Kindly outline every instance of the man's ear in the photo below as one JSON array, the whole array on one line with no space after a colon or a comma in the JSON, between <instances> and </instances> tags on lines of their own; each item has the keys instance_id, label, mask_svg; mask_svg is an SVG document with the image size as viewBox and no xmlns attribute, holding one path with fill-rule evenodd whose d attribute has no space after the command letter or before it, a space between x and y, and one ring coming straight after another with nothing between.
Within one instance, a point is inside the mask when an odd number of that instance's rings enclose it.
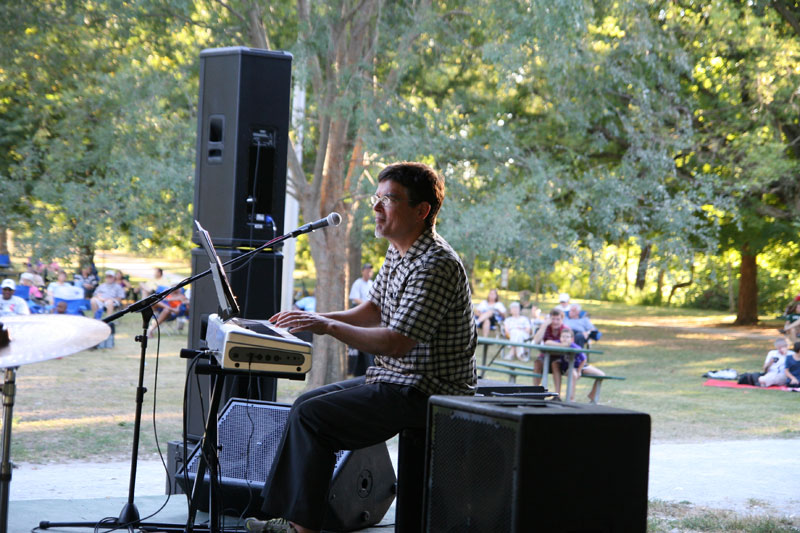
<instances>
[{"instance_id":1,"label":"man's ear","mask_svg":"<svg viewBox=\"0 0 800 533\"><path fill-rule=\"evenodd\" d=\"M419 221L423 221L426 219L432 208L430 203L426 201L422 201L416 206L417 214L417 218Z\"/></svg>"}]
</instances>

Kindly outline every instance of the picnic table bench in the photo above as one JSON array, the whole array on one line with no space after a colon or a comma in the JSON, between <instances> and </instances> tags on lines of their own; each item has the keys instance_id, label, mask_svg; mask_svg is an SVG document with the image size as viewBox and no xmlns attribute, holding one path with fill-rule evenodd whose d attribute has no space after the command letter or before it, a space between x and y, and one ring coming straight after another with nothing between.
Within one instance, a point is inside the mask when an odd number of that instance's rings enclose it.
<instances>
[{"instance_id":1,"label":"picnic table bench","mask_svg":"<svg viewBox=\"0 0 800 533\"><path fill-rule=\"evenodd\" d=\"M477 365L480 372L479 377L483 377L487 371L495 372L508 375L511 382L516 382L516 377L542 378L542 384L546 389L550 362L550 352L563 353L568 359L568 368L572 368L576 353L586 353L603 354L600 350L573 348L552 345L536 344L524 342L514 342L506 339L483 337L478 337L478 344L483 346L482 355L482 363ZM498 360L498 357L506 347L520 347L543 352L544 356L543 373L535 373L531 363L518 363ZM622 376L608 376L582 375L581 377L595 379L598 385L593 403L598 403L603 381L607 379L614 380L626 380ZM574 386L572 373L570 371L567 375L567 398L571 397ZM489 346L497 346L496 350L489 360Z\"/></svg>"}]
</instances>

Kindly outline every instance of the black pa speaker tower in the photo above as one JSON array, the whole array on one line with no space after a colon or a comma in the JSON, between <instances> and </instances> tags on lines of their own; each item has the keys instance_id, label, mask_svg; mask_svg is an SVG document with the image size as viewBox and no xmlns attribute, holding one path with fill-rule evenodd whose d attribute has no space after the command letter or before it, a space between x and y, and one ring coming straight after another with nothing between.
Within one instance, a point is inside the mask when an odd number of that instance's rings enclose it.
<instances>
[{"instance_id":1,"label":"black pa speaker tower","mask_svg":"<svg viewBox=\"0 0 800 533\"><path fill-rule=\"evenodd\" d=\"M280 444L290 409L288 405L266 402L231 399L220 414L218 426L219 458L223 508L226 514L244 516L259 515L262 502L261 492ZM338 452L336 465L332 477L323 529L330 531L351 531L379 523L394 500L396 478L386 444L382 443L362 450ZM188 458L188 471L185 477L182 471L176 474L177 483L189 494L196 475L200 458L196 449ZM200 495L200 502L207 507L200 510L207 511L208 495L208 473ZM190 484L186 486L187 477Z\"/></svg>"},{"instance_id":2,"label":"black pa speaker tower","mask_svg":"<svg viewBox=\"0 0 800 533\"><path fill-rule=\"evenodd\" d=\"M200 54L200 86L198 118L195 202L195 217L210 234L215 245L232 248L262 243L283 232L284 220L292 55L288 53L238 47L203 50Z\"/></svg>"},{"instance_id":3,"label":"black pa speaker tower","mask_svg":"<svg viewBox=\"0 0 800 533\"><path fill-rule=\"evenodd\" d=\"M241 306L242 316L255 319L267 319L280 309L280 291L275 288L280 286L282 267L282 255L278 253L261 253L255 255L249 263L231 270L228 277L233 292ZM207 276L196 281L191 292L189 332L189 347L196 350L203 348L204 324L209 314L218 312L218 302L211 277ZM198 441L203 435L205 424L204 414L208 411L209 375L194 375L191 360L187 365L188 380L187 409L187 437ZM276 397L276 379L269 377L259 377L257 372L250 378L225 376L221 400L222 404L233 397L274 401ZM194 249L191 254L193 275L208 269L208 259L203 249ZM245 253L239 250L219 248L217 253L223 263Z\"/></svg>"},{"instance_id":4,"label":"black pa speaker tower","mask_svg":"<svg viewBox=\"0 0 800 533\"><path fill-rule=\"evenodd\" d=\"M194 216L209 233L223 263L241 254L236 248L258 246L283 231L284 221L292 55L288 53L238 47L203 50L200 54L200 67ZM253 258L247 266L239 264L229 270L231 285L246 318L267 318L279 310L282 255L265 251ZM218 308L210 276L195 283L192 290L189 348L201 349L203 319ZM187 366L189 389L187 396L188 438L200 439L205 423L202 414L208 406L208 376L194 376L191 361ZM275 400L275 378L255 377L250 379L225 377L222 401L235 397ZM199 249L192 252L192 274L208 269L208 262Z\"/></svg>"},{"instance_id":5,"label":"black pa speaker tower","mask_svg":"<svg viewBox=\"0 0 800 533\"><path fill-rule=\"evenodd\" d=\"M645 532L647 527L647 499L650 433L650 418L647 414L595 405L528 399L433 396L429 404L423 532L559 532L580 533Z\"/></svg>"}]
</instances>

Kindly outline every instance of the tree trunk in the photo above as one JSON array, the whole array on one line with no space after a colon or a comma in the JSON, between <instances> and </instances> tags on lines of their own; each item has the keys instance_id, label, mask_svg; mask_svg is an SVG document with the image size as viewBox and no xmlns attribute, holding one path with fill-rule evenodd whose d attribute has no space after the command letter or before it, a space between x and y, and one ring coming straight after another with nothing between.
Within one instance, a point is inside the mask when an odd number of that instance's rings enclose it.
<instances>
[{"instance_id":1,"label":"tree trunk","mask_svg":"<svg viewBox=\"0 0 800 533\"><path fill-rule=\"evenodd\" d=\"M752 253L748 244L743 244L741 251L741 257L738 304L735 325L750 325L758 323L758 299L756 254Z\"/></svg>"},{"instance_id":2,"label":"tree trunk","mask_svg":"<svg viewBox=\"0 0 800 533\"><path fill-rule=\"evenodd\" d=\"M79 261L78 270L85 265L94 265L95 249L93 245L86 244L79 247Z\"/></svg>"},{"instance_id":3,"label":"tree trunk","mask_svg":"<svg viewBox=\"0 0 800 533\"><path fill-rule=\"evenodd\" d=\"M636 274L635 287L639 290L643 290L645 286L646 278L652 245L647 243L641 250Z\"/></svg>"},{"instance_id":4,"label":"tree trunk","mask_svg":"<svg viewBox=\"0 0 800 533\"><path fill-rule=\"evenodd\" d=\"M630 246L626 246L625 260L623 272L624 274L624 295L626 299L629 294L629 270L630 250Z\"/></svg>"},{"instance_id":5,"label":"tree trunk","mask_svg":"<svg viewBox=\"0 0 800 533\"><path fill-rule=\"evenodd\" d=\"M350 226L348 230L348 238L349 236L347 255L347 275L345 283L346 296L345 297L345 302L349 307L349 289L355 280L361 276L362 253L361 244L362 244L361 231L363 225L359 210L354 210L354 215L350 219Z\"/></svg>"},{"instance_id":6,"label":"tree trunk","mask_svg":"<svg viewBox=\"0 0 800 533\"><path fill-rule=\"evenodd\" d=\"M665 272L665 268L660 268L658 273L657 280L657 285L656 290L654 296L654 303L658 305L662 304L662 293L664 281Z\"/></svg>"},{"instance_id":7,"label":"tree trunk","mask_svg":"<svg viewBox=\"0 0 800 533\"><path fill-rule=\"evenodd\" d=\"M8 254L8 232L6 227L0 227L0 254Z\"/></svg>"},{"instance_id":8,"label":"tree trunk","mask_svg":"<svg viewBox=\"0 0 800 533\"><path fill-rule=\"evenodd\" d=\"M728 289L729 311L734 312L736 308L736 299L734 279L733 270L733 265L729 260L727 265L728 273Z\"/></svg>"},{"instance_id":9,"label":"tree trunk","mask_svg":"<svg viewBox=\"0 0 800 533\"><path fill-rule=\"evenodd\" d=\"M345 269L341 266L346 264L347 257L346 248L337 244L346 240L346 229L341 225L337 227L331 227L310 234L311 250L317 272L316 307L318 312L338 311L345 308ZM346 368L345 351L344 345L332 337L324 335L314 337L314 348L312 368L309 374L308 387L313 388L342 379Z\"/></svg>"}]
</instances>

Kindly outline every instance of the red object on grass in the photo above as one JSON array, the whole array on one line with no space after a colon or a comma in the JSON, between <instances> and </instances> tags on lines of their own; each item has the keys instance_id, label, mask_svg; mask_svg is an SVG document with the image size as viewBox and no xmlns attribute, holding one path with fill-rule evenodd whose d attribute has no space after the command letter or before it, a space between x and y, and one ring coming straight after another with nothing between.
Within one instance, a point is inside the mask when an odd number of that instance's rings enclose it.
<instances>
[{"instance_id":1,"label":"red object on grass","mask_svg":"<svg viewBox=\"0 0 800 533\"><path fill-rule=\"evenodd\" d=\"M793 391L794 389L786 386L782 386L760 387L751 385L739 384L735 381L731 380L707 379L703 385L708 386L726 388L758 389L761 390L784 391Z\"/></svg>"}]
</instances>

